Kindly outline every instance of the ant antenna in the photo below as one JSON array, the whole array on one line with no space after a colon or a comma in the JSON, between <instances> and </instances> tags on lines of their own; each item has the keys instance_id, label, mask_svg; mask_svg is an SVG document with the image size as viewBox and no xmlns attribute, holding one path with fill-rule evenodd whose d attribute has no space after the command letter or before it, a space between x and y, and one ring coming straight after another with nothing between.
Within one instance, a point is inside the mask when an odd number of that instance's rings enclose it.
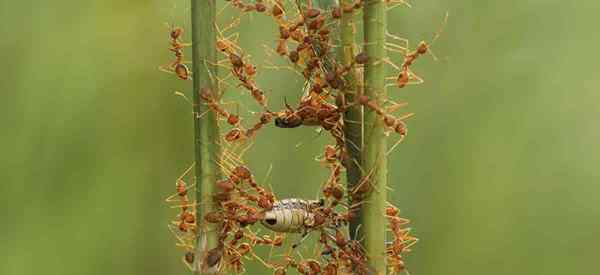
<instances>
[{"instance_id":1,"label":"ant antenna","mask_svg":"<svg viewBox=\"0 0 600 275\"><path fill-rule=\"evenodd\" d=\"M287 109L293 112L294 111L292 107L287 103L287 99L285 96L283 97L284 103Z\"/></svg>"}]
</instances>

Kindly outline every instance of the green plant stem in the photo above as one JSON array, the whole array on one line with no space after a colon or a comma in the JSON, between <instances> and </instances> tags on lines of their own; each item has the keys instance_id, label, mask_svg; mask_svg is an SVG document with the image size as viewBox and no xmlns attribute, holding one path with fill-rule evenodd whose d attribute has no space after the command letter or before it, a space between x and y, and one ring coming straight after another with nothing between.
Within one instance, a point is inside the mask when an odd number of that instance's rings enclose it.
<instances>
[{"instance_id":1,"label":"green plant stem","mask_svg":"<svg viewBox=\"0 0 600 275\"><path fill-rule=\"evenodd\" d=\"M330 13L332 8L337 6L336 0L318 0L318 7L328 13ZM332 63L332 59L336 57L333 56L331 51L329 51L326 56L325 60L323 60L323 68L325 73L329 71L334 69L334 63ZM330 36L332 40L329 42L335 45L339 44L339 30L336 28L330 28Z\"/></svg>"},{"instance_id":2,"label":"green plant stem","mask_svg":"<svg viewBox=\"0 0 600 275\"><path fill-rule=\"evenodd\" d=\"M194 119L195 157L196 163L195 167L196 181L196 200L202 206L197 209L197 220L200 225L205 213L214 211L216 207L212 200L215 189L215 183L220 172L217 162L220 155L220 148L216 141L220 140L216 114L208 110L206 105L202 104L199 94L200 89L210 89L216 96L218 89L213 76L217 76L217 67L213 64L217 63L215 19L216 9L216 0L191 0L192 39L193 85ZM200 228L198 244L202 244L199 238L206 236L206 248L199 247L195 251L205 251L217 246L217 231L210 223L206 228ZM195 273L200 274L199 270Z\"/></svg>"},{"instance_id":3,"label":"green plant stem","mask_svg":"<svg viewBox=\"0 0 600 275\"><path fill-rule=\"evenodd\" d=\"M346 169L347 183L347 190L351 190L360 182L361 176L360 164L361 160L362 134L362 116L361 107L357 105L351 105L355 100L356 96L361 93L361 87L356 69L351 69L348 73L344 75L344 86L339 95L343 96L342 104L350 106L344 113L344 128L345 148L348 158L343 162ZM332 29L332 35L336 39L333 43L339 46L336 51L338 63L341 66L346 67L351 65L355 56L354 45L355 47L354 13L347 13L343 12L340 20L338 29ZM359 227L360 223L360 219L354 219L350 221L349 231L351 239L356 237L355 233ZM319 7L331 12L330 8L336 7L336 1L332 0L319 0ZM353 0L339 0L339 6L353 5Z\"/></svg>"},{"instance_id":4,"label":"green plant stem","mask_svg":"<svg viewBox=\"0 0 600 275\"><path fill-rule=\"evenodd\" d=\"M360 230L361 235L364 239L363 244L367 252L370 267L375 268L378 274L385 274L385 228L386 224L384 215L387 199L386 183L387 179L386 142L383 122L374 111L365 109L364 116L364 144L361 164L368 178L367 183L371 185L366 196L359 216L362 226ZM374 100L381 106L386 95L385 86L385 68L383 60L386 56L385 43L386 17L386 6L384 0L366 0L363 8L364 22L364 51L370 59L365 66L364 79L365 95Z\"/></svg>"},{"instance_id":5,"label":"green plant stem","mask_svg":"<svg viewBox=\"0 0 600 275\"><path fill-rule=\"evenodd\" d=\"M347 189L352 190L359 182L361 178L361 169L362 131L362 114L360 105L356 105L348 108L344 114L344 134L348 159L345 163L347 180ZM354 14L343 12L340 21L340 48L338 48L338 58L343 66L348 66L352 63L355 56L354 43L355 45ZM357 95L361 94L361 85L358 85L359 78L355 69L351 69L344 77L345 81L345 86L343 92L345 104L348 105L355 102ZM350 221L349 231L352 238L355 237L361 221L357 218ZM340 0L340 7L353 4L353 0Z\"/></svg>"}]
</instances>

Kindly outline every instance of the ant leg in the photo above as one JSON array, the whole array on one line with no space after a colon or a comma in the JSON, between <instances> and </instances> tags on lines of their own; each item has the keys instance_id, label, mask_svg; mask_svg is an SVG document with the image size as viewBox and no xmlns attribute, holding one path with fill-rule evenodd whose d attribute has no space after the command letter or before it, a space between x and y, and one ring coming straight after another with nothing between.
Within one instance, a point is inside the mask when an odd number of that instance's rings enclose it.
<instances>
[{"instance_id":1,"label":"ant leg","mask_svg":"<svg viewBox=\"0 0 600 275\"><path fill-rule=\"evenodd\" d=\"M228 159L234 164L234 168L238 166L244 165L244 162L236 155L232 152L228 150L224 149L226 150L223 150L223 157Z\"/></svg>"},{"instance_id":2,"label":"ant leg","mask_svg":"<svg viewBox=\"0 0 600 275\"><path fill-rule=\"evenodd\" d=\"M407 1L401 0L390 0L388 3L388 8L387 6L386 11L389 11L393 9L401 6L405 6L409 8L413 7Z\"/></svg>"},{"instance_id":3,"label":"ant leg","mask_svg":"<svg viewBox=\"0 0 600 275\"><path fill-rule=\"evenodd\" d=\"M401 46L390 42L386 42L384 48L389 51L396 52L397 52L404 55L405 54L408 52L407 48Z\"/></svg>"},{"instance_id":4,"label":"ant leg","mask_svg":"<svg viewBox=\"0 0 600 275\"><path fill-rule=\"evenodd\" d=\"M194 202L189 202L182 204L174 205L169 208L171 208L175 209L176 208L184 208L195 207L201 204L202 203Z\"/></svg>"},{"instance_id":5,"label":"ant leg","mask_svg":"<svg viewBox=\"0 0 600 275\"><path fill-rule=\"evenodd\" d=\"M172 74L175 74L174 70L173 70L171 65L170 64L168 65L162 65L157 68L160 70L160 71Z\"/></svg>"},{"instance_id":6,"label":"ant leg","mask_svg":"<svg viewBox=\"0 0 600 275\"><path fill-rule=\"evenodd\" d=\"M191 264L186 261L185 257L184 255L181 259L181 260L185 265L188 269L190 271L194 272L195 270Z\"/></svg>"},{"instance_id":7,"label":"ant leg","mask_svg":"<svg viewBox=\"0 0 600 275\"><path fill-rule=\"evenodd\" d=\"M202 117L212 111L209 109L200 114L197 114L196 118L198 119L202 118Z\"/></svg>"},{"instance_id":8,"label":"ant leg","mask_svg":"<svg viewBox=\"0 0 600 275\"><path fill-rule=\"evenodd\" d=\"M271 269L275 269L276 268L272 265L263 260L262 258L257 255L252 251L250 251L250 254L257 260L266 267Z\"/></svg>"},{"instance_id":9,"label":"ant leg","mask_svg":"<svg viewBox=\"0 0 600 275\"><path fill-rule=\"evenodd\" d=\"M424 83L424 80L416 74L411 71L410 72L410 76L413 80L417 80L416 81L410 82L407 84L416 85Z\"/></svg>"},{"instance_id":10,"label":"ant leg","mask_svg":"<svg viewBox=\"0 0 600 275\"><path fill-rule=\"evenodd\" d=\"M231 5L231 1L226 1L225 5L223 6L221 10L220 10L216 13L216 17L214 18L219 18L221 15L226 9L227 8Z\"/></svg>"},{"instance_id":11,"label":"ant leg","mask_svg":"<svg viewBox=\"0 0 600 275\"><path fill-rule=\"evenodd\" d=\"M223 174L227 175L231 174L231 173L236 166L235 163L230 162L230 160L229 159L225 157L225 153L222 154L221 160L217 161L214 162L220 167Z\"/></svg>"},{"instance_id":12,"label":"ant leg","mask_svg":"<svg viewBox=\"0 0 600 275\"><path fill-rule=\"evenodd\" d=\"M165 200L166 203L180 202L182 197L177 191L176 193L171 195L167 198ZM186 208L191 206L193 206L187 203L183 203L185 204L179 205L171 206L171 208ZM191 184L193 185L186 186L185 189L186 192L196 184Z\"/></svg>"},{"instance_id":13,"label":"ant leg","mask_svg":"<svg viewBox=\"0 0 600 275\"><path fill-rule=\"evenodd\" d=\"M265 61L270 65L262 66L266 69L277 70L282 69L289 70L299 75L299 76L303 77L303 75L301 72L294 68L288 65L289 66L281 66L275 65L269 61Z\"/></svg>"},{"instance_id":14,"label":"ant leg","mask_svg":"<svg viewBox=\"0 0 600 275\"><path fill-rule=\"evenodd\" d=\"M302 237L299 241L292 245L292 249L294 249L298 247L303 241L307 239L309 235L309 232L306 228L305 231L303 233Z\"/></svg>"},{"instance_id":15,"label":"ant leg","mask_svg":"<svg viewBox=\"0 0 600 275\"><path fill-rule=\"evenodd\" d=\"M183 99L191 105L193 106L194 105L190 99L183 93L179 91L174 91L174 95L182 97Z\"/></svg>"},{"instance_id":16,"label":"ant leg","mask_svg":"<svg viewBox=\"0 0 600 275\"><path fill-rule=\"evenodd\" d=\"M241 47L236 44L239 38L239 33L234 33L230 35L223 38L222 40L224 40L228 42L230 44L228 45L234 48L234 49L240 52L242 52L243 51Z\"/></svg>"},{"instance_id":17,"label":"ant leg","mask_svg":"<svg viewBox=\"0 0 600 275\"><path fill-rule=\"evenodd\" d=\"M367 184L370 185L370 179L374 172L376 167L373 167L366 175L362 177L357 185L352 187L352 189L350 193L353 195L356 193L361 191L363 185ZM361 174L365 174L365 172L363 168L359 165L357 163L357 165L361 171Z\"/></svg>"},{"instance_id":18,"label":"ant leg","mask_svg":"<svg viewBox=\"0 0 600 275\"><path fill-rule=\"evenodd\" d=\"M409 104L405 102L403 102L401 103L393 101L388 99L388 100L384 101L387 103L388 102L392 104L392 106L386 107L388 113L392 113L402 108L407 106Z\"/></svg>"},{"instance_id":19,"label":"ant leg","mask_svg":"<svg viewBox=\"0 0 600 275\"><path fill-rule=\"evenodd\" d=\"M186 192L191 188L195 186L195 183L190 185L186 185L185 181L183 181L183 180L192 169L195 165L195 161L194 163L192 163L176 181L175 185L178 186L183 186L183 192ZM172 202L179 201L179 199L174 199L181 197L180 192L176 192L176 193L168 197L168 198L164 200L168 203Z\"/></svg>"},{"instance_id":20,"label":"ant leg","mask_svg":"<svg viewBox=\"0 0 600 275\"><path fill-rule=\"evenodd\" d=\"M193 162L183 173L177 180L181 180L187 176L187 175L192 169L195 165L195 162Z\"/></svg>"},{"instance_id":21,"label":"ant leg","mask_svg":"<svg viewBox=\"0 0 600 275\"><path fill-rule=\"evenodd\" d=\"M385 33L386 37L388 37L394 40L399 41L402 43L404 43L404 46L402 46L395 44L399 47L397 48L402 48L406 50L408 50L409 46L409 42L408 39L402 38L398 36L393 34L386 30Z\"/></svg>"},{"instance_id":22,"label":"ant leg","mask_svg":"<svg viewBox=\"0 0 600 275\"><path fill-rule=\"evenodd\" d=\"M214 66L216 66L224 68L228 70L231 70L232 68L233 67L226 65L230 62L229 59L223 59L219 60L215 63L208 61L204 61L208 64Z\"/></svg>"},{"instance_id":23,"label":"ant leg","mask_svg":"<svg viewBox=\"0 0 600 275\"><path fill-rule=\"evenodd\" d=\"M193 243L193 239L191 240L186 240L185 238L181 236L181 233L176 230L176 226L175 226L172 224L168 224L167 226L169 230L177 240L176 246L178 247L182 247L188 249L192 249L194 248Z\"/></svg>"},{"instance_id":24,"label":"ant leg","mask_svg":"<svg viewBox=\"0 0 600 275\"><path fill-rule=\"evenodd\" d=\"M401 71L401 68L397 65L392 62L389 58L390 57L385 57L387 58L382 59L382 63L383 62L393 67L395 70L400 71Z\"/></svg>"},{"instance_id":25,"label":"ant leg","mask_svg":"<svg viewBox=\"0 0 600 275\"><path fill-rule=\"evenodd\" d=\"M404 139L405 135L404 135L400 136L400 137L397 142L396 141L392 147L390 147L390 148L385 154L385 156L387 156L391 154L394 150Z\"/></svg>"},{"instance_id":26,"label":"ant leg","mask_svg":"<svg viewBox=\"0 0 600 275\"><path fill-rule=\"evenodd\" d=\"M354 142L353 141L349 139L345 139L345 142L349 144L355 149L358 151L362 150L361 149L361 147L359 147L359 145Z\"/></svg>"}]
</instances>

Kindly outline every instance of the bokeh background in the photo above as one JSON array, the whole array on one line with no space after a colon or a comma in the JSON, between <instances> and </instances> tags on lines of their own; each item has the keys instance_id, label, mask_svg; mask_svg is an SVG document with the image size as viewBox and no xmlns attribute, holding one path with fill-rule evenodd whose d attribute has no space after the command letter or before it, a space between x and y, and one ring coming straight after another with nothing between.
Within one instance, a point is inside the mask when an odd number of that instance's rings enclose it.
<instances>
[{"instance_id":1,"label":"bokeh background","mask_svg":"<svg viewBox=\"0 0 600 275\"><path fill-rule=\"evenodd\" d=\"M489 274L588 274L597 272L597 248L600 244L599 136L600 99L598 14L600 4L594 1L527 0L523 1L413 0L413 9L399 8L390 13L390 30L414 42L429 40L438 29L446 11L450 16L445 30L432 47L440 61L427 57L419 60L414 68L427 80L425 84L391 92L396 99L410 101L408 110L418 113L409 123L410 134L390 158L390 184L395 190L390 198L413 222L416 235L422 240L408 259L410 274ZM162 200L172 192L174 179L192 162L192 125L190 105L173 91L185 91L189 96L191 82L180 81L156 68L170 60L165 22L189 27L188 1L163 0L99 1L4 1L0 1L0 124L4 132L0 137L0 274L182 274L187 273L165 223L175 214ZM270 127L263 132L245 158L260 180L272 166L270 183L281 197L292 196L314 198L318 184L325 179L325 171L313 159L330 140L307 127L287 131ZM241 43L257 62L265 59L262 44L274 45L271 22L256 15L240 27ZM259 83L268 87L271 106L280 106L284 97L296 99L303 81L289 72L260 70ZM243 101L242 113L259 110L246 93L230 92ZM262 274L261 269L251 269L250 274Z\"/></svg>"}]
</instances>

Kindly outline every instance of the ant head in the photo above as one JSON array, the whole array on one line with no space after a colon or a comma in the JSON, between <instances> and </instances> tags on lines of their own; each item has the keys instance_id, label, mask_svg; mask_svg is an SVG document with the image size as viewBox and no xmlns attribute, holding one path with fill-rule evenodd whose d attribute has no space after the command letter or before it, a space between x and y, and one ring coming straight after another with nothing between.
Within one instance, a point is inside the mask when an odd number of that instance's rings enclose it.
<instances>
[{"instance_id":1,"label":"ant head","mask_svg":"<svg viewBox=\"0 0 600 275\"><path fill-rule=\"evenodd\" d=\"M298 115L291 114L289 117L285 114L276 118L275 119L275 126L281 128L294 128L299 127L302 123L302 119L297 116Z\"/></svg>"},{"instance_id":2,"label":"ant head","mask_svg":"<svg viewBox=\"0 0 600 275\"><path fill-rule=\"evenodd\" d=\"M200 97L203 99L208 101L208 100L212 99L212 91L211 89L207 87L202 87L200 91Z\"/></svg>"},{"instance_id":3,"label":"ant head","mask_svg":"<svg viewBox=\"0 0 600 275\"><path fill-rule=\"evenodd\" d=\"M177 39L182 35L183 31L184 30L180 27L174 27L170 33L170 37L173 39Z\"/></svg>"},{"instance_id":4,"label":"ant head","mask_svg":"<svg viewBox=\"0 0 600 275\"><path fill-rule=\"evenodd\" d=\"M420 54L425 54L428 50L429 47L427 43L423 41L421 41L418 46L417 48L417 52Z\"/></svg>"},{"instance_id":5,"label":"ant head","mask_svg":"<svg viewBox=\"0 0 600 275\"><path fill-rule=\"evenodd\" d=\"M195 256L193 252L187 252L184 257L185 261L190 264L192 264L194 261Z\"/></svg>"},{"instance_id":6,"label":"ant head","mask_svg":"<svg viewBox=\"0 0 600 275\"><path fill-rule=\"evenodd\" d=\"M229 45L224 40L220 39L216 41L216 47L219 51L224 52L229 49Z\"/></svg>"}]
</instances>

